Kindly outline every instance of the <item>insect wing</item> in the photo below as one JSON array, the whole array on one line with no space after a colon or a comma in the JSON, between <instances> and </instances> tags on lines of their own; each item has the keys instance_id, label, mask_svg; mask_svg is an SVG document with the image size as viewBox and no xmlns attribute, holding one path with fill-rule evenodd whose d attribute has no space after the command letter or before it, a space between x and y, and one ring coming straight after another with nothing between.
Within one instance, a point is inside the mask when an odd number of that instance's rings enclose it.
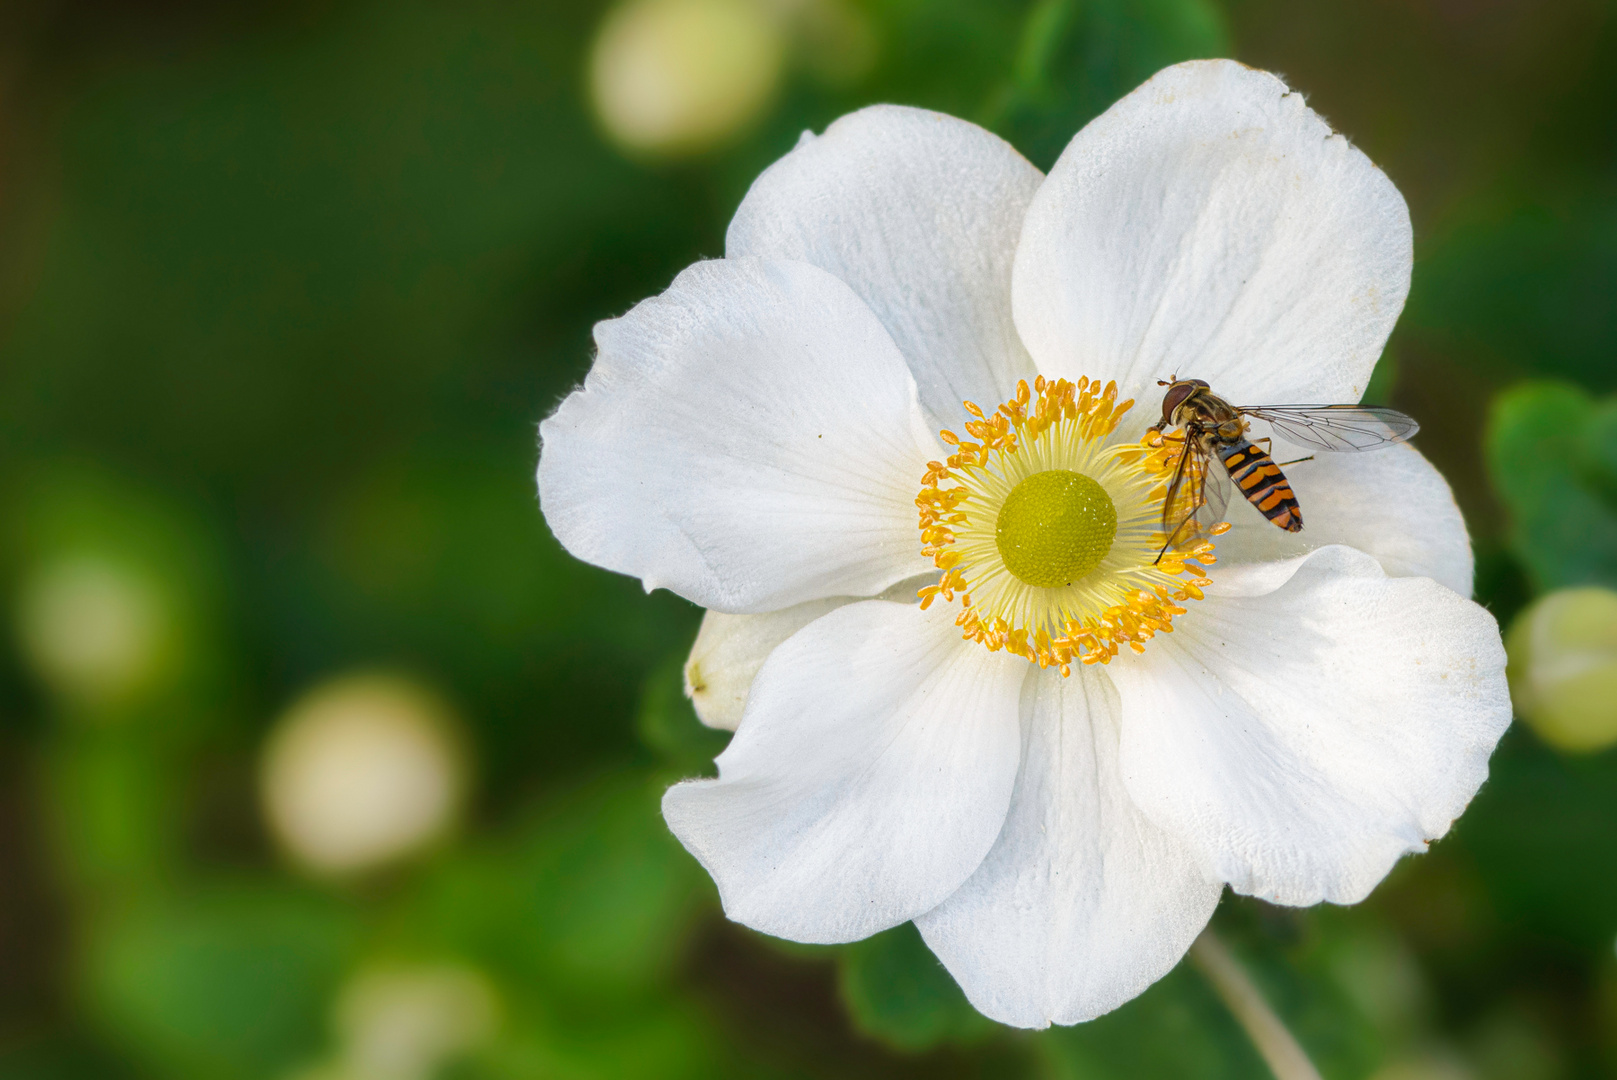
<instances>
[{"instance_id":1,"label":"insect wing","mask_svg":"<svg viewBox=\"0 0 1617 1080\"><path fill-rule=\"evenodd\" d=\"M1197 511L1197 517L1202 526L1208 529L1224 520L1228 505L1230 492L1233 486L1225 469L1209 457L1202 460L1204 475L1201 504Z\"/></svg>"},{"instance_id":2,"label":"insect wing","mask_svg":"<svg viewBox=\"0 0 1617 1080\"><path fill-rule=\"evenodd\" d=\"M1328 405L1324 406L1269 406L1238 409L1243 415L1268 421L1278 435L1295 444L1333 452L1357 452L1376 449L1410 439L1419 429L1418 423L1406 414L1393 409L1352 405Z\"/></svg>"},{"instance_id":3,"label":"insect wing","mask_svg":"<svg viewBox=\"0 0 1617 1080\"><path fill-rule=\"evenodd\" d=\"M1187 532L1193 520L1203 531L1221 521L1228 504L1229 478L1206 451L1193 440L1187 439L1164 499L1162 524L1167 537L1164 550L1188 539Z\"/></svg>"}]
</instances>

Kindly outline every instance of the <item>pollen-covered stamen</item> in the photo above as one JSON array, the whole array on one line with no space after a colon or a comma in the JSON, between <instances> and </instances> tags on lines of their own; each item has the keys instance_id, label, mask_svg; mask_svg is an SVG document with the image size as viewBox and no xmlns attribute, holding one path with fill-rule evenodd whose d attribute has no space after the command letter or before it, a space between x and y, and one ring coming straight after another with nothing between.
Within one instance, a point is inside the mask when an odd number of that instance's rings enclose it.
<instances>
[{"instance_id":1,"label":"pollen-covered stamen","mask_svg":"<svg viewBox=\"0 0 1617 1080\"><path fill-rule=\"evenodd\" d=\"M930 462L917 498L924 554L942 571L938 583L920 590L922 606L959 597L962 608L956 619L965 636L993 650L1003 649L1068 675L1072 661L1107 663L1124 645L1138 652L1157 632L1169 632L1185 601L1200 599L1214 555L1210 536L1228 529L1223 524L1205 532L1186 528L1164 552L1163 502L1183 445L1171 437L1116 445L1110 440L1132 401L1117 403L1115 383L1039 379L1032 390L1022 381L1015 398L988 414L968 401L967 440L945 430L940 436L957 450L944 462Z\"/></svg>"}]
</instances>

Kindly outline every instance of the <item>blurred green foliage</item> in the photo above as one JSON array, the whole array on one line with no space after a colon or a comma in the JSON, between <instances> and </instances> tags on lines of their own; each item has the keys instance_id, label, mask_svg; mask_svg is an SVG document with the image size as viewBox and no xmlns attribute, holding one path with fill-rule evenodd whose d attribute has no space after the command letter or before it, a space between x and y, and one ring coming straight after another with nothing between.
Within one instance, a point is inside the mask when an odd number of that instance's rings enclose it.
<instances>
[{"instance_id":1,"label":"blurred green foliage","mask_svg":"<svg viewBox=\"0 0 1617 1080\"><path fill-rule=\"evenodd\" d=\"M980 1043L995 1026L975 1011L939 961L931 953L913 924L906 924L839 949L839 991L854 1024L861 1031L899 1050L922 1050L945 1042Z\"/></svg>"},{"instance_id":2,"label":"blurred green foliage","mask_svg":"<svg viewBox=\"0 0 1617 1080\"><path fill-rule=\"evenodd\" d=\"M1511 547L1541 590L1591 583L1617 587L1617 399L1596 402L1586 390L1559 383L1528 382L1514 387L1495 399L1485 437L1488 466L1495 486L1509 513Z\"/></svg>"},{"instance_id":3,"label":"blurred green foliage","mask_svg":"<svg viewBox=\"0 0 1617 1080\"><path fill-rule=\"evenodd\" d=\"M201 894L164 898L128 911L104 914L93 923L87 937L84 997L89 1012L142 1060L166 1076L225 1079L279 1075L319 1049L324 1040L327 1008L353 947L356 929L351 915L332 902L271 883L212 885Z\"/></svg>"},{"instance_id":4,"label":"blurred green foliage","mask_svg":"<svg viewBox=\"0 0 1617 1080\"><path fill-rule=\"evenodd\" d=\"M870 0L825 9L873 43L868 65L844 65L805 36L772 108L727 144L694 159L631 162L597 132L582 87L601 4L322 0L223 6L36 0L0 8L0 590L10 627L0 673L0 1077L353 1078L363 1034L337 1015L360 972L384 969L469 972L487 983L497 1018L417 1066L421 1077L1254 1077L1264 1068L1201 975L1186 964L1116 1013L1071 1029L1012 1033L978 1016L909 926L837 949L774 943L723 921L711 883L661 824L657 797L667 782L706 772L728 736L700 726L681 693L680 663L700 614L684 602L571 560L549 536L532 497L536 422L588 368L591 324L661 289L684 264L721 252L727 219L753 177L807 129L874 100L937 107L991 126L1045 168L1080 125L1167 62L1221 54L1280 71L1389 172L1411 201L1419 247L1411 302L1370 394L1419 416L1422 448L1450 476L1479 548L1478 598L1506 618L1533 594L1582 581L1617 584L1617 411L1617 262L1617 13L1598 1L1285 5L1276 0ZM1215 924L1329 1080L1617 1075L1617 756L1567 758L1516 730L1456 832L1354 909L1282 911L1231 899ZM275 718L314 681L374 664L416 673L453 697L477 762L473 818L458 840L403 864L340 880L304 881L270 844L257 802L257 754ZM52 657L31 612L63 595L110 626L105 655Z\"/></svg>"}]
</instances>

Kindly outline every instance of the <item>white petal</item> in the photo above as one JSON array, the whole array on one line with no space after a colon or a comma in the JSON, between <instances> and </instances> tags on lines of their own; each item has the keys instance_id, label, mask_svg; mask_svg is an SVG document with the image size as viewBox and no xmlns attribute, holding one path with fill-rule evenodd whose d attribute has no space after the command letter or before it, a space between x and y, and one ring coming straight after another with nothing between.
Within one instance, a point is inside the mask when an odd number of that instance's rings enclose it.
<instances>
[{"instance_id":1,"label":"white petal","mask_svg":"<svg viewBox=\"0 0 1617 1080\"><path fill-rule=\"evenodd\" d=\"M1389 179L1273 76L1230 61L1197 61L1166 68L1084 128L1067 147L1028 211L1014 269L1013 299L1017 328L1043 374L1115 378L1126 396L1160 403L1154 382L1172 375L1202 379L1235 404L1357 402L1408 293L1413 240L1406 204Z\"/></svg>"},{"instance_id":2,"label":"white petal","mask_svg":"<svg viewBox=\"0 0 1617 1080\"><path fill-rule=\"evenodd\" d=\"M1390 577L1427 576L1463 596L1471 595L1474 563L1465 523L1446 480L1415 448L1405 444L1360 454L1319 453L1314 459L1285 466L1285 472L1300 502L1304 524L1302 533L1293 534L1274 526L1248 503L1233 495L1227 515L1233 528L1217 541L1218 569L1237 564L1286 559L1330 544L1343 544L1373 555ZM1281 461L1292 456L1277 439L1274 448Z\"/></svg>"},{"instance_id":3,"label":"white petal","mask_svg":"<svg viewBox=\"0 0 1617 1080\"><path fill-rule=\"evenodd\" d=\"M730 614L714 611L706 612L684 669L684 687L701 722L711 727L734 731L739 723L755 676L773 650L813 620L849 602L853 598L835 597L805 602L779 611L760 614Z\"/></svg>"},{"instance_id":4,"label":"white petal","mask_svg":"<svg viewBox=\"0 0 1617 1080\"><path fill-rule=\"evenodd\" d=\"M679 275L667 292L594 329L599 355L585 383L541 426L540 497L547 520L564 547L583 560L640 577L646 588L665 587L708 608L765 612L823 596L873 593L929 567L921 556L914 501L926 463L942 450L926 431L907 368L880 323L843 282L809 264L746 260L700 262Z\"/></svg>"},{"instance_id":5,"label":"white petal","mask_svg":"<svg viewBox=\"0 0 1617 1080\"><path fill-rule=\"evenodd\" d=\"M1288 905L1362 900L1404 852L1419 852L1447 831L1486 777L1488 757L1511 719L1502 644L1489 612L1426 578L1387 578L1373 558L1345 547L1327 547L1298 560L1228 569L1220 574L1209 596L1176 621L1174 633L1152 639L1143 656L1121 656L1110 668L1123 704L1122 767L1129 794L1152 819L1196 848L1205 872L1229 882L1237 891Z\"/></svg>"},{"instance_id":6,"label":"white petal","mask_svg":"<svg viewBox=\"0 0 1617 1080\"><path fill-rule=\"evenodd\" d=\"M1025 211L1043 176L1002 139L968 122L918 108L873 106L837 120L819 138L809 138L756 179L727 232L727 254L803 260L819 266L847 281L881 319L909 363L934 427L957 427L963 421L962 400L971 399L988 408L1014 395L1017 379L1034 377L1034 370L1016 334L1010 311L1011 266Z\"/></svg>"},{"instance_id":7,"label":"white petal","mask_svg":"<svg viewBox=\"0 0 1617 1080\"><path fill-rule=\"evenodd\" d=\"M701 721L711 727L732 731L738 727L754 679L771 652L807 624L840 606L868 598L847 596L808 601L777 611L755 614L730 614L711 610L706 612L684 669L684 689ZM877 598L914 604L920 587L936 582L936 572L899 582L882 593Z\"/></svg>"},{"instance_id":8,"label":"white petal","mask_svg":"<svg viewBox=\"0 0 1617 1080\"><path fill-rule=\"evenodd\" d=\"M1125 792L1118 764L1118 695L1105 672L1092 667L1076 670L1068 680L1049 670L1029 680L1024 692L1024 756L1005 826L982 865L951 898L916 921L926 940L981 1012L1004 1023L1033 1028L1081 1022L1117 1008L1171 970L1209 919L1223 887L1201 874L1195 856L1183 844L1149 822Z\"/></svg>"},{"instance_id":9,"label":"white petal","mask_svg":"<svg viewBox=\"0 0 1617 1080\"><path fill-rule=\"evenodd\" d=\"M948 614L884 601L864 601L819 618L775 650L757 677L738 733L718 760L720 778L679 783L666 794L662 809L671 829L712 874L729 918L767 933L799 941L827 943L855 940L925 913L954 891L981 862L1005 819L1019 759L1018 697L1027 662L962 641Z\"/></svg>"}]
</instances>

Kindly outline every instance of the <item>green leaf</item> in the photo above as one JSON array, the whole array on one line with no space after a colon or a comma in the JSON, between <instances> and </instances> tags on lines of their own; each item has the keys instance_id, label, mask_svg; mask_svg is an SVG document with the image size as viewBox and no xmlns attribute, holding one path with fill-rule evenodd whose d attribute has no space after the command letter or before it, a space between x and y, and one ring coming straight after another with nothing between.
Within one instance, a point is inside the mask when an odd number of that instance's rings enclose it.
<instances>
[{"instance_id":1,"label":"green leaf","mask_svg":"<svg viewBox=\"0 0 1617 1080\"><path fill-rule=\"evenodd\" d=\"M1229 37L1220 8L1207 0L1041 0L1028 10L1009 78L989 99L980 119L1004 135L1038 166L1048 169L1078 130L1088 121L1164 67L1185 60L1225 55L1230 51Z\"/></svg>"},{"instance_id":2,"label":"green leaf","mask_svg":"<svg viewBox=\"0 0 1617 1080\"><path fill-rule=\"evenodd\" d=\"M659 667L647 678L638 712L636 725L641 741L671 765L687 775L702 771L712 773L712 761L727 745L731 733L707 727L701 723L684 691L683 652Z\"/></svg>"},{"instance_id":3,"label":"green leaf","mask_svg":"<svg viewBox=\"0 0 1617 1080\"><path fill-rule=\"evenodd\" d=\"M1390 404L1398 379L1400 364L1398 354L1389 347L1382 355L1376 364L1361 400L1362 404L1382 406Z\"/></svg>"},{"instance_id":4,"label":"green leaf","mask_svg":"<svg viewBox=\"0 0 1617 1080\"><path fill-rule=\"evenodd\" d=\"M84 973L85 991L95 1015L113 1038L160 1075L215 1080L275 1076L316 1052L325 1039L326 1010L354 941L354 927L344 911L331 902L268 885L234 888L151 905L110 917L90 935Z\"/></svg>"},{"instance_id":5,"label":"green leaf","mask_svg":"<svg viewBox=\"0 0 1617 1080\"><path fill-rule=\"evenodd\" d=\"M33 1032L8 1041L0 1050L0 1076L8 1080L136 1080L138 1075L127 1063L114 1059L107 1049L81 1031L66 1032Z\"/></svg>"},{"instance_id":6,"label":"green leaf","mask_svg":"<svg viewBox=\"0 0 1617 1080\"><path fill-rule=\"evenodd\" d=\"M170 758L156 750L139 732L117 729L67 732L54 742L46 761L44 794L54 847L70 886L103 903L110 895L156 887L172 869L182 830L177 785L179 770Z\"/></svg>"},{"instance_id":7,"label":"green leaf","mask_svg":"<svg viewBox=\"0 0 1617 1080\"><path fill-rule=\"evenodd\" d=\"M699 867L667 830L658 807L663 785L637 773L601 780L569 794L540 811L508 837L476 853L453 859L429 880L411 907L405 931L433 934L562 1007L646 995L664 983L684 949L695 917L711 902L711 892Z\"/></svg>"},{"instance_id":8,"label":"green leaf","mask_svg":"<svg viewBox=\"0 0 1617 1080\"><path fill-rule=\"evenodd\" d=\"M1504 392L1494 401L1485 435L1485 452L1492 482L1509 512L1509 543L1539 590L1591 583L1617 586L1617 398L1598 402L1581 389L1559 383L1528 383Z\"/></svg>"},{"instance_id":9,"label":"green leaf","mask_svg":"<svg viewBox=\"0 0 1617 1080\"><path fill-rule=\"evenodd\" d=\"M863 88L859 105L872 100L916 105L968 117L997 83L1003 80L1015 54L1021 18L1016 3L986 4L968 0L872 0L868 9L875 22L880 45L879 64L868 85Z\"/></svg>"},{"instance_id":10,"label":"green leaf","mask_svg":"<svg viewBox=\"0 0 1617 1080\"><path fill-rule=\"evenodd\" d=\"M503 1036L488 1049L452 1071L444 1080L526 1080L537 1076L552 1080L617 1080L631 1077L652 1080L708 1080L729 1075L761 1078L770 1075L753 1064L744 1069L726 1067L726 1045L711 1016L692 1003L675 998L626 1009L603 1010L582 1019L558 1017L535 1011L511 1019Z\"/></svg>"},{"instance_id":11,"label":"green leaf","mask_svg":"<svg viewBox=\"0 0 1617 1080\"><path fill-rule=\"evenodd\" d=\"M1581 950L1610 949L1613 930L1617 927L1617 868L1610 857L1612 836L1617 835L1617 750L1576 758L1559 755L1518 728L1507 734L1490 763L1490 779L1457 827L1457 841L1471 854L1499 916L1543 939L1575 943Z\"/></svg>"},{"instance_id":12,"label":"green leaf","mask_svg":"<svg viewBox=\"0 0 1617 1080\"><path fill-rule=\"evenodd\" d=\"M1270 1006L1327 1080L1359 1080L1370 1075L1383 1059L1385 1049L1375 1023L1358 1005L1352 990L1342 979L1341 955L1366 948L1367 920L1350 921L1331 908L1296 909L1273 907L1261 901L1231 895L1222 906L1217 918L1219 934ZM1384 996L1390 992L1384 985L1379 992Z\"/></svg>"},{"instance_id":13,"label":"green leaf","mask_svg":"<svg viewBox=\"0 0 1617 1080\"><path fill-rule=\"evenodd\" d=\"M897 1049L911 1051L924 1050L944 1042L971 1043L992 1035L998 1026L975 1011L951 976L925 944L915 926L909 923L844 947L838 951L839 984L841 995L857 1028Z\"/></svg>"},{"instance_id":14,"label":"green leaf","mask_svg":"<svg viewBox=\"0 0 1617 1080\"><path fill-rule=\"evenodd\" d=\"M1576 379L1604 390L1617 384L1610 358L1617 347L1617 326L1611 318L1610 298L1617 292L1617 203L1609 199L1586 200L1558 210L1526 207L1492 220L1475 220L1457 227L1422 251L1405 318L1405 328L1435 332L1459 342L1466 350L1502 360L1519 370Z\"/></svg>"},{"instance_id":15,"label":"green leaf","mask_svg":"<svg viewBox=\"0 0 1617 1080\"><path fill-rule=\"evenodd\" d=\"M1139 997L1111 1013L1084 1024L1050 1030L1037 1036L1036 1047L1051 1080L1246 1080L1267 1075L1267 1070L1245 1036L1199 973L1183 963Z\"/></svg>"},{"instance_id":16,"label":"green leaf","mask_svg":"<svg viewBox=\"0 0 1617 1080\"><path fill-rule=\"evenodd\" d=\"M1362 1080L1382 1061L1382 1044L1374 1024L1360 1009L1338 975L1340 953L1355 942L1351 926L1309 913L1272 908L1255 900L1226 900L1217 917L1220 936L1265 1001L1327 1080ZM1270 1075L1247 1035L1194 962L1185 962L1135 1000L1098 1020L1041 1034L1039 1044L1053 1076L1078 1080L1130 1080L1161 1077L1165 1080L1220 1080Z\"/></svg>"}]
</instances>

